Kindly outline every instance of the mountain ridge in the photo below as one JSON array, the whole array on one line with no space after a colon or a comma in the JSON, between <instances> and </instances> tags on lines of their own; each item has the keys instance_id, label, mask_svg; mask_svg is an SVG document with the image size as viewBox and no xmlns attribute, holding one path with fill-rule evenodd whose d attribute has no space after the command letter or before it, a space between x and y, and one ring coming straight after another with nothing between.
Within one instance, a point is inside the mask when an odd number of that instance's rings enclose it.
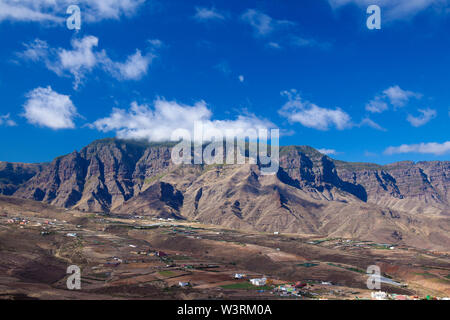
<instances>
[{"instance_id":1,"label":"mountain ridge","mask_svg":"<svg viewBox=\"0 0 450 320\"><path fill-rule=\"evenodd\" d=\"M387 241L404 241L415 244L430 244L441 248L449 245L450 189L450 161L418 162L404 162L382 166L374 164L349 163L333 159L308 146L292 146L280 147L280 169L276 175L268 176L262 175L258 164L231 165L174 165L171 160L171 148L175 143L151 143L113 139L96 140L79 151L55 158L51 163L31 166L0 163L0 178L5 175L8 188L0 184L0 193L11 196L43 202L59 207L75 209L87 212L99 212L193 220L235 228L251 230L288 232L315 235L330 235L367 237Z\"/></svg>"}]
</instances>

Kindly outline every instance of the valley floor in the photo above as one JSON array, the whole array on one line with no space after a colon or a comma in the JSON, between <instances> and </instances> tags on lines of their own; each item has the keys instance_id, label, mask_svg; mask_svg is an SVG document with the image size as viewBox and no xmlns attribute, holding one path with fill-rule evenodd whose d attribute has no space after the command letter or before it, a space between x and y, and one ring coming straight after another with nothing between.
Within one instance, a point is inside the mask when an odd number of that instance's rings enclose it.
<instances>
[{"instance_id":1,"label":"valley floor","mask_svg":"<svg viewBox=\"0 0 450 320\"><path fill-rule=\"evenodd\" d=\"M370 299L372 291L367 289L367 266L376 264L380 266L384 279L381 290L391 294L393 299L436 297L450 297L450 257L448 252L431 252L408 247L362 241L355 239L319 239L295 235L242 232L186 221L174 221L92 214L53 208L49 206L34 207L31 202L20 203L15 198L10 200L2 198L0 202L0 299L252 299ZM68 276L66 270L71 264L81 267L81 290L68 290L66 284ZM248 279L267 277L267 283L260 287L252 285ZM244 275L242 279L235 279L235 273Z\"/></svg>"}]
</instances>

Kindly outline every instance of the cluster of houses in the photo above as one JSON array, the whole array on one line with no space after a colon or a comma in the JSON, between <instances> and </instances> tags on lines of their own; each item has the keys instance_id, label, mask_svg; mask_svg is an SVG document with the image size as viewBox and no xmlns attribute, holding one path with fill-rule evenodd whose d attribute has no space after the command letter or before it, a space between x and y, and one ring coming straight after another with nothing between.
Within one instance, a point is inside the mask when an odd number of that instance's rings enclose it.
<instances>
[{"instance_id":1,"label":"cluster of houses","mask_svg":"<svg viewBox=\"0 0 450 320\"><path fill-rule=\"evenodd\" d=\"M29 220L18 217L13 217L15 218L8 219L7 222L9 224L18 224L23 226L24 225L28 225L30 221Z\"/></svg>"},{"instance_id":2,"label":"cluster of houses","mask_svg":"<svg viewBox=\"0 0 450 320\"><path fill-rule=\"evenodd\" d=\"M278 294L282 296L296 296L300 297L302 293L301 290L307 286L307 284L303 282L297 282L297 283L293 285L291 284L287 284L281 285L277 287L274 289L274 293Z\"/></svg>"},{"instance_id":3,"label":"cluster of houses","mask_svg":"<svg viewBox=\"0 0 450 320\"><path fill-rule=\"evenodd\" d=\"M381 291L376 291L371 293L371 296L372 300L420 300L419 296L412 296L397 294L391 294ZM429 300L450 300L450 298L445 296L444 298L428 296L424 299Z\"/></svg>"},{"instance_id":4,"label":"cluster of houses","mask_svg":"<svg viewBox=\"0 0 450 320\"><path fill-rule=\"evenodd\" d=\"M259 278L249 279L249 281L252 285L257 286L263 286L267 285L270 281L265 277L261 278ZM234 279L245 279L247 276L245 274L237 273L235 274L234 275Z\"/></svg>"}]
</instances>

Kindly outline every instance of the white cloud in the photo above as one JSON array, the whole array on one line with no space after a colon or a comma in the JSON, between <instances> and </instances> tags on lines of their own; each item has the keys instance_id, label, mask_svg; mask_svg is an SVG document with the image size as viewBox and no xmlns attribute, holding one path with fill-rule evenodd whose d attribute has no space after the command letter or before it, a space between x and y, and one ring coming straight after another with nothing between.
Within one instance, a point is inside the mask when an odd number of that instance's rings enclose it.
<instances>
[{"instance_id":1,"label":"white cloud","mask_svg":"<svg viewBox=\"0 0 450 320\"><path fill-rule=\"evenodd\" d=\"M322 108L308 101L303 101L295 89L290 91L284 91L280 94L287 97L288 101L279 111L280 115L287 118L291 122L296 122L301 124L306 127L312 128L325 131L334 126L339 130L343 130L352 127L351 118L348 114L339 108L331 109Z\"/></svg>"},{"instance_id":2,"label":"white cloud","mask_svg":"<svg viewBox=\"0 0 450 320\"><path fill-rule=\"evenodd\" d=\"M285 20L277 20L262 12L254 9L248 9L241 15L241 19L252 27L254 31L256 36L266 36L270 34L274 31L280 28L294 25L295 23Z\"/></svg>"},{"instance_id":3,"label":"white cloud","mask_svg":"<svg viewBox=\"0 0 450 320\"><path fill-rule=\"evenodd\" d=\"M366 8L370 5L376 4L380 6L384 13L383 12L384 17L388 20L402 19L411 17L415 15L421 11L425 10L431 7L439 8L443 8L447 6L450 2L449 0L376 0L378 1L370 0L327 0L333 8L338 8L350 4L355 4L361 7L365 7Z\"/></svg>"},{"instance_id":4,"label":"white cloud","mask_svg":"<svg viewBox=\"0 0 450 320\"><path fill-rule=\"evenodd\" d=\"M416 153L427 154L442 155L450 152L450 141L447 141L443 143L424 143L408 145L406 144L396 147L391 147L393 146L387 148L384 153L390 155L395 154Z\"/></svg>"},{"instance_id":5,"label":"white cloud","mask_svg":"<svg viewBox=\"0 0 450 320\"><path fill-rule=\"evenodd\" d=\"M16 122L10 119L10 115L9 113L5 115L0 115L0 126L4 126L2 125L9 127L18 125L16 123Z\"/></svg>"},{"instance_id":6,"label":"white cloud","mask_svg":"<svg viewBox=\"0 0 450 320\"><path fill-rule=\"evenodd\" d=\"M128 57L124 63L118 62L114 62L109 59L102 62L105 63L106 67L114 77L118 79L129 80L139 80L147 74L149 67L154 56L150 54L143 56L140 50L136 50L135 54Z\"/></svg>"},{"instance_id":7,"label":"white cloud","mask_svg":"<svg viewBox=\"0 0 450 320\"><path fill-rule=\"evenodd\" d=\"M223 61L218 64L214 66L214 70L215 69L228 76L228 74L229 76L232 72L231 68L228 63L229 62Z\"/></svg>"},{"instance_id":8,"label":"white cloud","mask_svg":"<svg viewBox=\"0 0 450 320\"><path fill-rule=\"evenodd\" d=\"M389 109L388 104L389 103L396 109L403 107L408 103L411 98L419 99L423 96L421 94L406 90L404 90L397 85L388 88L378 95L373 99L366 104L365 109L372 113L381 113Z\"/></svg>"},{"instance_id":9,"label":"white cloud","mask_svg":"<svg viewBox=\"0 0 450 320\"><path fill-rule=\"evenodd\" d=\"M429 109L421 109L417 110L421 113L421 115L417 117L411 116L413 115L408 115L407 119L410 124L415 127L419 127L424 125L430 121L437 116L437 114L436 110L431 109L427 108Z\"/></svg>"},{"instance_id":10,"label":"white cloud","mask_svg":"<svg viewBox=\"0 0 450 320\"><path fill-rule=\"evenodd\" d=\"M269 121L260 119L254 115L240 115L234 120L212 120L213 114L204 101L200 101L191 106L158 98L153 104L153 108L147 105L140 105L135 102L132 103L129 110L115 108L108 117L97 120L90 126L104 132L115 132L119 138L134 139L146 139L150 141L169 141L175 130L180 129L185 129L192 133L195 122L200 121L203 123L206 133L204 138L213 135L215 130L219 130L225 135L228 129L228 134L232 136L242 136L247 129L267 129L276 127Z\"/></svg>"},{"instance_id":11,"label":"white cloud","mask_svg":"<svg viewBox=\"0 0 450 320\"><path fill-rule=\"evenodd\" d=\"M376 97L376 98L370 101L369 102L366 106L365 109L370 112L375 113L381 113L386 110L388 109L388 107L387 103L382 100L378 97Z\"/></svg>"},{"instance_id":12,"label":"white cloud","mask_svg":"<svg viewBox=\"0 0 450 320\"><path fill-rule=\"evenodd\" d=\"M66 71L73 75L75 81L74 85L76 89L87 73L91 72L105 56L104 53L95 53L94 48L98 46L98 38L91 36L87 36L81 39L72 39L72 50L60 49L55 50L56 57L55 61L50 55L46 61L47 67L59 75L63 75Z\"/></svg>"},{"instance_id":13,"label":"white cloud","mask_svg":"<svg viewBox=\"0 0 450 320\"><path fill-rule=\"evenodd\" d=\"M76 108L68 95L63 95L53 91L49 85L47 88L40 87L33 90L26 95L28 99L24 105L24 112L22 115L32 124L53 129L68 129L76 127L73 121L78 115Z\"/></svg>"},{"instance_id":14,"label":"white cloud","mask_svg":"<svg viewBox=\"0 0 450 320\"><path fill-rule=\"evenodd\" d=\"M195 13L194 18L198 21L221 20L225 20L225 15L221 13L216 9L214 7L210 8L202 7L196 7L195 9L196 11L196 15Z\"/></svg>"},{"instance_id":15,"label":"white cloud","mask_svg":"<svg viewBox=\"0 0 450 320\"><path fill-rule=\"evenodd\" d=\"M49 22L61 24L67 19L66 10L69 5L74 4L74 1L70 0L0 0L0 22L5 20L14 21ZM113 19L117 20L124 16L132 16L137 10L147 0L79 0L75 3L81 7L83 21L92 22L96 22L107 19Z\"/></svg>"},{"instance_id":16,"label":"white cloud","mask_svg":"<svg viewBox=\"0 0 450 320\"><path fill-rule=\"evenodd\" d=\"M270 42L266 45L270 48L276 49L280 49L282 48L279 43L275 42Z\"/></svg>"},{"instance_id":17,"label":"white cloud","mask_svg":"<svg viewBox=\"0 0 450 320\"><path fill-rule=\"evenodd\" d=\"M57 17L54 13L55 8L44 10L44 5L49 1L26 1L4 0L0 0L0 22L5 20L16 21L42 22L46 22L61 23L64 19L60 17Z\"/></svg>"},{"instance_id":18,"label":"white cloud","mask_svg":"<svg viewBox=\"0 0 450 320\"><path fill-rule=\"evenodd\" d=\"M421 98L421 94L416 93L414 92L401 89L398 85L389 88L383 91L383 94L388 98L390 102L394 107L399 108L405 106L408 101L412 98Z\"/></svg>"},{"instance_id":19,"label":"white cloud","mask_svg":"<svg viewBox=\"0 0 450 320\"><path fill-rule=\"evenodd\" d=\"M324 148L322 149L316 149L321 153L327 155L337 155L338 153L337 151L333 149L328 149Z\"/></svg>"},{"instance_id":20,"label":"white cloud","mask_svg":"<svg viewBox=\"0 0 450 320\"><path fill-rule=\"evenodd\" d=\"M49 48L47 43L46 42L39 39L35 39L34 41L29 43L25 43L24 45L26 49L22 52L18 53L18 56L24 59L36 62L42 59L46 59L48 55Z\"/></svg>"},{"instance_id":21,"label":"white cloud","mask_svg":"<svg viewBox=\"0 0 450 320\"><path fill-rule=\"evenodd\" d=\"M156 49L160 48L164 46L164 43L159 39L152 39L148 40L148 42L151 46L152 48Z\"/></svg>"},{"instance_id":22,"label":"white cloud","mask_svg":"<svg viewBox=\"0 0 450 320\"><path fill-rule=\"evenodd\" d=\"M331 47L331 44L329 43L324 42L320 42L314 39L301 37L295 35L291 35L290 38L290 44L295 47L317 47L323 49L327 49Z\"/></svg>"},{"instance_id":23,"label":"white cloud","mask_svg":"<svg viewBox=\"0 0 450 320\"><path fill-rule=\"evenodd\" d=\"M382 131L387 131L386 129L381 126L380 125L369 118L364 118L361 122L359 126L365 126L365 125L377 130Z\"/></svg>"},{"instance_id":24,"label":"white cloud","mask_svg":"<svg viewBox=\"0 0 450 320\"><path fill-rule=\"evenodd\" d=\"M87 74L91 73L95 68L99 68L109 73L114 77L120 80L138 80L147 74L150 65L155 55L152 53L142 54L140 50L136 50L135 54L128 56L125 62L116 62L111 60L104 49L100 51L96 50L99 42L98 38L94 36L86 36L81 39L73 39L71 42L72 49L56 48L50 48L46 42L38 39L28 44L25 44L26 49L17 55L23 58L34 62L39 61L44 62L47 68L60 76L71 75L74 79L74 87L76 90L83 81Z\"/></svg>"}]
</instances>

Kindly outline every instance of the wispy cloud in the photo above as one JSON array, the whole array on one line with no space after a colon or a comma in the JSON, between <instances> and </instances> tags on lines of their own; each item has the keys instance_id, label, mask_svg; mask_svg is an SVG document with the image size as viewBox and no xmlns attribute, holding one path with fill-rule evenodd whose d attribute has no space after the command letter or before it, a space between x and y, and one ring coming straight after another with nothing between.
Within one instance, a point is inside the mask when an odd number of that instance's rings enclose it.
<instances>
[{"instance_id":1,"label":"wispy cloud","mask_svg":"<svg viewBox=\"0 0 450 320\"><path fill-rule=\"evenodd\" d=\"M368 126L374 129L381 131L386 131L388 130L384 128L380 125L369 118L364 118L361 122L359 126Z\"/></svg>"},{"instance_id":2,"label":"wispy cloud","mask_svg":"<svg viewBox=\"0 0 450 320\"><path fill-rule=\"evenodd\" d=\"M422 96L422 94L407 90L404 90L397 85L395 85L386 89L380 94L379 94L373 99L366 104L365 109L372 113L381 113L389 109L388 103L395 109L401 108L407 105L408 102L412 99L420 99Z\"/></svg>"},{"instance_id":3,"label":"wispy cloud","mask_svg":"<svg viewBox=\"0 0 450 320\"><path fill-rule=\"evenodd\" d=\"M340 108L332 109L322 108L308 101L303 101L295 89L291 89L293 90L281 92L281 95L287 97L288 100L284 106L279 110L279 114L293 123L299 123L306 127L324 131L328 130L332 127L335 127L339 130L347 129L352 127L351 116Z\"/></svg>"},{"instance_id":4,"label":"wispy cloud","mask_svg":"<svg viewBox=\"0 0 450 320\"><path fill-rule=\"evenodd\" d=\"M226 18L226 14L224 13L219 12L216 8L212 7L211 8L201 7L196 7L195 10L196 12L194 16L194 19L201 22L209 21L214 20L225 20Z\"/></svg>"},{"instance_id":5,"label":"wispy cloud","mask_svg":"<svg viewBox=\"0 0 450 320\"><path fill-rule=\"evenodd\" d=\"M442 155L450 152L450 141L447 141L443 143L438 143L434 142L430 143L410 144L411 145L406 144L396 147L391 147L393 146L387 148L384 153L389 155L398 154L414 153L427 154Z\"/></svg>"},{"instance_id":6,"label":"wispy cloud","mask_svg":"<svg viewBox=\"0 0 450 320\"><path fill-rule=\"evenodd\" d=\"M387 110L388 108L388 104L379 97L376 97L376 98L370 101L366 105L365 109L370 112L373 113L381 113Z\"/></svg>"},{"instance_id":7,"label":"wispy cloud","mask_svg":"<svg viewBox=\"0 0 450 320\"><path fill-rule=\"evenodd\" d=\"M0 0L0 22L6 20L12 21L56 23L59 24L64 22L66 18L65 10L69 5L74 4L73 0ZM107 19L113 19L118 20L123 16L132 16L147 0L78 0L74 3L82 8L84 22L96 22Z\"/></svg>"},{"instance_id":8,"label":"wispy cloud","mask_svg":"<svg viewBox=\"0 0 450 320\"><path fill-rule=\"evenodd\" d=\"M94 69L99 68L107 72L119 80L138 80L147 74L149 66L156 55L152 51L143 55L141 51L137 49L135 53L131 55L123 62L114 61L109 58L105 50L96 50L99 42L98 38L93 36L86 36L80 39L73 39L71 43L72 49L56 48L52 48L44 41L37 39L33 42L25 44L25 50L17 55L21 58L35 62L42 61L48 69L60 76L64 76L71 75L74 79L74 88L77 89L83 82L87 74L91 73ZM150 43L154 48L154 43Z\"/></svg>"},{"instance_id":9,"label":"wispy cloud","mask_svg":"<svg viewBox=\"0 0 450 320\"><path fill-rule=\"evenodd\" d=\"M267 45L269 48L276 49L282 49L281 45L277 42L271 42L267 43Z\"/></svg>"},{"instance_id":10,"label":"wispy cloud","mask_svg":"<svg viewBox=\"0 0 450 320\"><path fill-rule=\"evenodd\" d=\"M296 35L291 35L289 39L289 44L295 47L315 47L323 49L328 49L332 46L331 43L325 42L321 42L317 40L310 38L301 37Z\"/></svg>"},{"instance_id":11,"label":"wispy cloud","mask_svg":"<svg viewBox=\"0 0 450 320\"><path fill-rule=\"evenodd\" d=\"M46 88L39 87L33 90L26 95L27 99L28 99L24 105L24 113L21 115L26 118L29 123L43 127L47 127L55 130L60 129L70 129L75 128L74 118L78 116L77 110L68 95L59 94L51 89L50 85Z\"/></svg>"},{"instance_id":12,"label":"wispy cloud","mask_svg":"<svg viewBox=\"0 0 450 320\"><path fill-rule=\"evenodd\" d=\"M424 125L433 119L437 116L437 111L432 109L427 108L429 109L421 109L417 110L422 114L419 116L415 117L410 114L408 115L407 119L410 124L415 127L419 127Z\"/></svg>"},{"instance_id":13,"label":"wispy cloud","mask_svg":"<svg viewBox=\"0 0 450 320\"><path fill-rule=\"evenodd\" d=\"M423 96L421 94L406 90L401 89L398 85L391 87L383 91L383 94L388 98L390 102L395 108L399 108L404 107L411 98L415 98L419 99Z\"/></svg>"},{"instance_id":14,"label":"wispy cloud","mask_svg":"<svg viewBox=\"0 0 450 320\"><path fill-rule=\"evenodd\" d=\"M273 32L280 29L295 25L295 23L291 21L285 20L279 20L275 19L264 13L258 10L254 9L247 9L241 16L242 21L243 21L251 26L254 32L255 36L262 37L267 36Z\"/></svg>"},{"instance_id":15,"label":"wispy cloud","mask_svg":"<svg viewBox=\"0 0 450 320\"><path fill-rule=\"evenodd\" d=\"M10 113L4 115L0 115L0 126L6 126L8 127L17 126L16 122L14 121L10 118Z\"/></svg>"},{"instance_id":16,"label":"wispy cloud","mask_svg":"<svg viewBox=\"0 0 450 320\"><path fill-rule=\"evenodd\" d=\"M220 72L224 74L225 75L229 76L232 72L231 68L228 62L224 61L221 61L221 62L214 66L214 70L215 69Z\"/></svg>"}]
</instances>

